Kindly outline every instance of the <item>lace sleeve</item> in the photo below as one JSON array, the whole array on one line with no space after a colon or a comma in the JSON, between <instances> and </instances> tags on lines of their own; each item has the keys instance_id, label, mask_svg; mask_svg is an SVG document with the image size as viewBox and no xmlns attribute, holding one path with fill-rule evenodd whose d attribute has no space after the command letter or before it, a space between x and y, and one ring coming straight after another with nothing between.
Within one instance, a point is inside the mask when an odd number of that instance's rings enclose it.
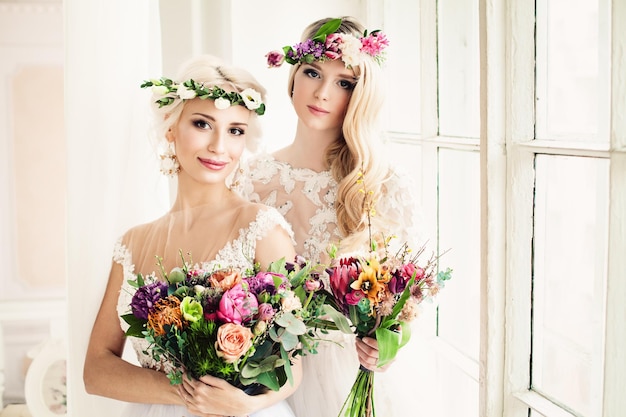
<instances>
[{"instance_id":1,"label":"lace sleeve","mask_svg":"<svg viewBox=\"0 0 626 417\"><path fill-rule=\"evenodd\" d=\"M278 210L272 207L268 207L266 206L259 210L255 222L251 224L248 230L249 235L249 239L260 240L264 238L274 227L278 226L285 230L289 236L293 244L295 245L294 234L291 227L284 217L280 214Z\"/></svg>"},{"instance_id":2,"label":"lace sleeve","mask_svg":"<svg viewBox=\"0 0 626 417\"><path fill-rule=\"evenodd\" d=\"M113 254L113 261L121 266L123 270L123 279L119 294L117 307L118 315L121 316L130 312L130 305L135 289L128 284L128 280L134 278L134 265L132 262L132 256L130 251L123 242L122 238L119 238L114 247ZM124 332L128 329L129 325L120 316L120 326Z\"/></svg>"},{"instance_id":3,"label":"lace sleeve","mask_svg":"<svg viewBox=\"0 0 626 417\"><path fill-rule=\"evenodd\" d=\"M267 155L258 155L254 157L240 162L240 166L239 173L232 184L231 189L242 197L252 202L259 203L261 202L260 196L255 190L254 181L259 180L261 175L266 179L271 178L271 174L264 174L260 166L260 162L267 158Z\"/></svg>"}]
</instances>

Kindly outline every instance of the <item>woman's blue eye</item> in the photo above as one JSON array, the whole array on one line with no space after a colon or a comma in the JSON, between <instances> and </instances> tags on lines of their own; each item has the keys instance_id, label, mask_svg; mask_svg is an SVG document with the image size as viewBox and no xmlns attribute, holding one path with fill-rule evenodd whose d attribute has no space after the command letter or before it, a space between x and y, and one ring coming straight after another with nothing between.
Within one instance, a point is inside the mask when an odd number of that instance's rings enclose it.
<instances>
[{"instance_id":1,"label":"woman's blue eye","mask_svg":"<svg viewBox=\"0 0 626 417\"><path fill-rule=\"evenodd\" d=\"M319 74L316 70L309 68L303 71L306 75L312 78L319 78Z\"/></svg>"},{"instance_id":2,"label":"woman's blue eye","mask_svg":"<svg viewBox=\"0 0 626 417\"><path fill-rule=\"evenodd\" d=\"M352 90L354 87L355 85L356 84L346 80L340 80L339 83L340 87L347 90Z\"/></svg>"}]
</instances>

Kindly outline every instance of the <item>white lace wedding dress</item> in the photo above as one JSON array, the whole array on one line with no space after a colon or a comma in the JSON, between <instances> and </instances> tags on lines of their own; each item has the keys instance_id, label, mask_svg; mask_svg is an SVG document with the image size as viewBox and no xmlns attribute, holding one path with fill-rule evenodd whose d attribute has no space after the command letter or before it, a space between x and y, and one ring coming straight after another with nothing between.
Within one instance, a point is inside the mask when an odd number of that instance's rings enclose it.
<instances>
[{"instance_id":1,"label":"white lace wedding dress","mask_svg":"<svg viewBox=\"0 0 626 417\"><path fill-rule=\"evenodd\" d=\"M147 275L159 272L155 261L155 255L162 256L166 272L181 264L180 250L193 256L193 261L202 265L204 269L211 270L222 267L231 266L243 270L251 268L257 241L265 236L272 228L279 226L291 233L291 229L282 216L275 210L263 207L249 225L235 233L236 237L219 250L211 259L207 259L211 244L214 240L211 231L202 228L202 218L190 228L181 227L188 223L189 213L170 213L154 222L132 229L117 243L114 251L113 260L124 268L124 280L118 300L118 313L122 315L130 312L130 304L134 290L127 281L136 279L135 274L140 273ZM182 406L158 404L140 404L130 403L121 417L195 417ZM150 346L144 339L129 337L140 365L147 368L168 370L168 364L157 363L151 356L143 352ZM288 404L284 401L269 408L255 412L249 417L295 417ZM125 332L129 325L120 319L122 328ZM179 247L185 241L185 248Z\"/></svg>"},{"instance_id":2,"label":"white lace wedding dress","mask_svg":"<svg viewBox=\"0 0 626 417\"><path fill-rule=\"evenodd\" d=\"M341 237L338 227L334 203L337 192L337 184L329 171L317 172L309 169L295 168L287 163L276 160L272 155L264 154L255 157L243 165L243 174L238 180L237 192L251 201L258 202L277 208L290 224L293 229L296 241L296 252L313 262L326 262L328 258L326 252L329 243L338 243ZM288 400L297 417L328 417L337 416L356 377L359 364L354 345L354 336L332 331L333 342L321 343L317 355L310 355L303 358L303 380L299 388ZM376 222L374 227L398 235L397 242L416 242L420 239L417 232L418 213L413 196L415 192L407 178L394 173L383 186L384 198L379 199L376 206ZM376 415L384 417L403 417L412 414L413 404L408 405L406 400L391 395L391 391L398 392L396 384L405 383L390 371L377 373L375 387ZM403 365L391 365L397 367L400 371ZM364 241L362 251L368 243Z\"/></svg>"}]
</instances>

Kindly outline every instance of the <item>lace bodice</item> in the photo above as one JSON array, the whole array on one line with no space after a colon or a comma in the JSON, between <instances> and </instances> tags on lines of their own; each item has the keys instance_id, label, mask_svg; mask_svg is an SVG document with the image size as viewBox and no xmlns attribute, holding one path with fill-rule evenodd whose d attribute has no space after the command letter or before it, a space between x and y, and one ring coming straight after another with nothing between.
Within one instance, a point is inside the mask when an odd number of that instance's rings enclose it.
<instances>
[{"instance_id":1,"label":"lace bodice","mask_svg":"<svg viewBox=\"0 0 626 417\"><path fill-rule=\"evenodd\" d=\"M135 290L127 281L136 279L136 273L141 273L145 276L158 274L155 270L147 270L145 266L141 268L136 268L134 263L133 254L141 253L145 254L144 246L155 248L167 248L167 242L161 240L171 237L171 231L161 229L170 229L174 221L166 217L151 224L143 226L140 231L129 231L116 243L113 254L113 261L122 266L124 277L118 300L117 310L120 316L130 312L130 303ZM255 218L245 227L240 229L236 238L228 242L219 250L214 258L197 262L197 256L193 257L194 261L204 270L213 270L226 267L232 267L244 270L253 267L257 242L276 226L283 228L292 236L291 228L282 216L274 209L267 207L259 210ZM156 369L160 369L166 372L170 370L168 363L157 363L145 352L150 345L143 339L129 337L141 366ZM198 248L191 248L163 249L169 253L155 253L150 255L152 260L157 254L165 259L173 257L180 260L179 250L187 251L192 255L201 252ZM124 320L120 318L122 328L125 332L129 326ZM153 264L156 270L156 264L151 260L148 264ZM198 246L198 241L191 245ZM147 243L146 239L152 240Z\"/></svg>"},{"instance_id":2,"label":"lace bodice","mask_svg":"<svg viewBox=\"0 0 626 417\"><path fill-rule=\"evenodd\" d=\"M251 159L243 168L244 173L236 190L243 196L254 202L259 202L277 208L290 224L294 231L296 243L296 252L315 262L325 261L325 256L329 243L337 244L342 238L337 225L337 219L334 205L338 184L332 177L330 171L317 172L309 169L295 168L287 163L276 160L272 155L264 154ZM407 176L402 176L394 172L383 186L382 190L384 197L377 200L375 226L379 230L396 234L399 242L409 242L414 247L423 240L418 231L418 209L414 197L416 193Z\"/></svg>"}]
</instances>

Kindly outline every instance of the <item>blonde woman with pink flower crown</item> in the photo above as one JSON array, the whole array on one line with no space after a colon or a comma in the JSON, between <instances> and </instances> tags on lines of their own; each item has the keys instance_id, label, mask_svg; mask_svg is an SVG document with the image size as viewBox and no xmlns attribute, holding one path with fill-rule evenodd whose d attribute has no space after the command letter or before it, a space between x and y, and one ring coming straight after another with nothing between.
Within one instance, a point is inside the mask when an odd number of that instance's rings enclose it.
<instances>
[{"instance_id":1,"label":"blonde woman with pink flower crown","mask_svg":"<svg viewBox=\"0 0 626 417\"><path fill-rule=\"evenodd\" d=\"M396 173L382 156L377 121L384 98L381 66L388 40L381 31L366 32L361 24L351 17L339 19L324 19L313 23L305 29L300 43L267 54L268 66L275 67L285 63L291 64L287 90L298 118L294 141L289 145L271 154L258 155L251 159L240 180L239 191L250 199L279 209L295 231L296 252L313 261L327 262L327 249L330 243L339 246L339 254L367 249L368 243L368 229L363 208L363 181L375 197L376 214L372 219L372 230L396 234L399 242L417 243L416 210L407 178ZM337 416L354 380L359 364L373 371L386 370L377 367L378 350L376 340L369 338L355 341L353 337L336 334L335 338L343 347L322 343L316 355L303 357L304 377L300 388L288 400L298 417L318 417ZM393 403L384 391L392 389L382 379L376 386L376 414L385 417L403 417L410 414L395 396Z\"/></svg>"},{"instance_id":2,"label":"blonde woman with pink flower crown","mask_svg":"<svg viewBox=\"0 0 626 417\"><path fill-rule=\"evenodd\" d=\"M177 194L171 210L152 222L136 226L125 233L116 244L108 283L92 332L84 365L84 383L88 393L111 398L129 403L123 416L176 417L250 416L257 417L295 417L284 399L294 392L301 380L301 364L297 361L292 365L293 384L286 383L279 390L257 395L249 395L219 378L208 376L195 380L183 376L183 385L172 385L166 374L173 364L148 354L152 346L144 339L129 336L141 367L122 359L128 325L119 317L128 311L134 289L129 284L139 272L145 276L159 274L156 258L160 256L163 269L169 271L180 265L181 253L192 255L193 262L208 270L224 267L232 267L244 270L258 263L263 267L278 259L295 259L291 228L277 210L260 204L252 203L236 194L227 186L230 176L237 167L244 148L259 135L257 117L266 110L263 102L265 89L246 71L230 66L213 57L203 56L187 62L174 80L163 78L146 82L142 87L151 87L158 131L165 149L162 157L162 171L176 178Z\"/></svg>"}]
</instances>

